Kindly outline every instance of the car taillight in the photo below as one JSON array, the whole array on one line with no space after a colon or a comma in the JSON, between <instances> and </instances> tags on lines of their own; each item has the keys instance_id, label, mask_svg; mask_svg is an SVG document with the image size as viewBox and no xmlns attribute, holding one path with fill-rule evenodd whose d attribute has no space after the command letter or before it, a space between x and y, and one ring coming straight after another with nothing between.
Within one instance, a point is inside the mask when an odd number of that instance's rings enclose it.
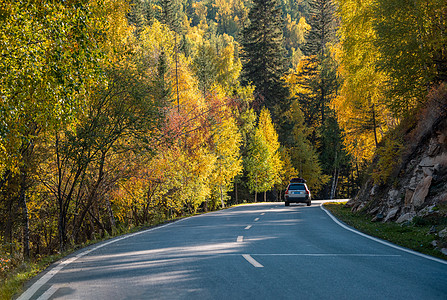
<instances>
[{"instance_id":1,"label":"car taillight","mask_svg":"<svg viewBox=\"0 0 447 300\"><path fill-rule=\"evenodd\" d=\"M288 194L288 188L285 192L285 194Z\"/></svg>"},{"instance_id":2,"label":"car taillight","mask_svg":"<svg viewBox=\"0 0 447 300\"><path fill-rule=\"evenodd\" d=\"M306 186L306 193L309 194L310 194L310 192L307 188Z\"/></svg>"}]
</instances>

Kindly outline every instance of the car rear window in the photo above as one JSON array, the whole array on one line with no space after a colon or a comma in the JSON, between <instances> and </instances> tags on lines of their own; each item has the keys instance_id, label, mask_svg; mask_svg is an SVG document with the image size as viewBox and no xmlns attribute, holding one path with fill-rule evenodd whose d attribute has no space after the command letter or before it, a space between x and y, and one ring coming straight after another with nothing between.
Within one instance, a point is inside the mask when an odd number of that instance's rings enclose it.
<instances>
[{"instance_id":1,"label":"car rear window","mask_svg":"<svg viewBox=\"0 0 447 300\"><path fill-rule=\"evenodd\" d=\"M288 189L291 190L305 190L305 188L304 184L290 184Z\"/></svg>"}]
</instances>

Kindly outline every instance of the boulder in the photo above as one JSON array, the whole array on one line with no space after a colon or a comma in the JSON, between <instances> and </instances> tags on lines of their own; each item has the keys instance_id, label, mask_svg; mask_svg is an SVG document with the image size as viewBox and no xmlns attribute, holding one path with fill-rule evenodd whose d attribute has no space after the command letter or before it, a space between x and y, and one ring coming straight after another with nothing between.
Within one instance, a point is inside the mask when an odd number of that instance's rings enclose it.
<instances>
[{"instance_id":1,"label":"boulder","mask_svg":"<svg viewBox=\"0 0 447 300\"><path fill-rule=\"evenodd\" d=\"M355 200L353 199L351 199L343 206L347 208L352 208L355 204Z\"/></svg>"},{"instance_id":2,"label":"boulder","mask_svg":"<svg viewBox=\"0 0 447 300\"><path fill-rule=\"evenodd\" d=\"M388 192L388 196L387 201L389 206L395 206L399 203L401 202L401 198L399 196L400 192L398 191L400 190L392 189Z\"/></svg>"},{"instance_id":3,"label":"boulder","mask_svg":"<svg viewBox=\"0 0 447 300\"><path fill-rule=\"evenodd\" d=\"M418 166L421 168L425 167L429 167L433 168L436 166L435 165L439 164L442 166L446 166L447 164L447 152L444 152L434 157L424 157L420 162Z\"/></svg>"},{"instance_id":4,"label":"boulder","mask_svg":"<svg viewBox=\"0 0 447 300\"><path fill-rule=\"evenodd\" d=\"M380 206L375 206L377 207L373 207L370 211L369 209L368 214L373 215L377 214L381 208Z\"/></svg>"},{"instance_id":5,"label":"boulder","mask_svg":"<svg viewBox=\"0 0 447 300\"><path fill-rule=\"evenodd\" d=\"M372 222L376 222L380 221L384 219L384 215L380 213L376 215L371 221Z\"/></svg>"},{"instance_id":6,"label":"boulder","mask_svg":"<svg viewBox=\"0 0 447 300\"><path fill-rule=\"evenodd\" d=\"M427 152L430 157L436 156L441 150L441 146L438 142L438 137L435 137L431 139L429 145L428 150Z\"/></svg>"},{"instance_id":7,"label":"boulder","mask_svg":"<svg viewBox=\"0 0 447 300\"><path fill-rule=\"evenodd\" d=\"M406 207L409 207L411 203L411 200L414 194L414 190L408 189L406 189L405 196L405 203L404 203Z\"/></svg>"},{"instance_id":8,"label":"boulder","mask_svg":"<svg viewBox=\"0 0 447 300\"><path fill-rule=\"evenodd\" d=\"M411 222L415 215L415 213L410 212L402 215L397 219L396 223L400 224L406 222Z\"/></svg>"},{"instance_id":9,"label":"boulder","mask_svg":"<svg viewBox=\"0 0 447 300\"><path fill-rule=\"evenodd\" d=\"M435 213L436 215L437 211L436 208L435 210L436 205L433 205L425 207L419 211L417 215L421 217L426 217L431 215Z\"/></svg>"},{"instance_id":10,"label":"boulder","mask_svg":"<svg viewBox=\"0 0 447 300\"><path fill-rule=\"evenodd\" d=\"M409 182L408 189L412 190L413 191L417 188L418 184L424 179L424 175L422 169L422 168L417 167L414 172Z\"/></svg>"},{"instance_id":11,"label":"boulder","mask_svg":"<svg viewBox=\"0 0 447 300\"><path fill-rule=\"evenodd\" d=\"M438 232L438 236L442 238L443 238L447 237L447 228L444 229Z\"/></svg>"},{"instance_id":12,"label":"boulder","mask_svg":"<svg viewBox=\"0 0 447 300\"><path fill-rule=\"evenodd\" d=\"M397 214L400 208L399 207L395 207L388 211L388 212L383 222L386 222L391 219L395 217Z\"/></svg>"},{"instance_id":13,"label":"boulder","mask_svg":"<svg viewBox=\"0 0 447 300\"><path fill-rule=\"evenodd\" d=\"M377 188L378 186L376 183L372 188L370 192L370 196L374 196Z\"/></svg>"},{"instance_id":14,"label":"boulder","mask_svg":"<svg viewBox=\"0 0 447 300\"><path fill-rule=\"evenodd\" d=\"M436 225L435 225L431 226L431 227L428 233L430 236L430 234L434 234L437 233L437 229Z\"/></svg>"},{"instance_id":15,"label":"boulder","mask_svg":"<svg viewBox=\"0 0 447 300\"><path fill-rule=\"evenodd\" d=\"M354 212L355 212L359 211L365 207L365 203L363 202L361 202L357 207L355 206L350 210Z\"/></svg>"},{"instance_id":16,"label":"boulder","mask_svg":"<svg viewBox=\"0 0 447 300\"><path fill-rule=\"evenodd\" d=\"M411 200L412 205L417 208L421 207L424 203L429 191L430 186L432 181L432 177L431 176L427 176L418 184Z\"/></svg>"},{"instance_id":17,"label":"boulder","mask_svg":"<svg viewBox=\"0 0 447 300\"><path fill-rule=\"evenodd\" d=\"M442 254L447 255L447 248L442 248L441 251Z\"/></svg>"}]
</instances>

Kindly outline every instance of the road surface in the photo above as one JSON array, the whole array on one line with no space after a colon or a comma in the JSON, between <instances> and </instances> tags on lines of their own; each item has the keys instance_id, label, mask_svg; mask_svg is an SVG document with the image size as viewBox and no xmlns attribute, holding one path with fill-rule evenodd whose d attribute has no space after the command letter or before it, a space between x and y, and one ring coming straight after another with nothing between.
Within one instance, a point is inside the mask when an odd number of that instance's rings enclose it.
<instances>
[{"instance_id":1,"label":"road surface","mask_svg":"<svg viewBox=\"0 0 447 300\"><path fill-rule=\"evenodd\" d=\"M336 223L315 201L312 206L294 205L286 208L283 203L266 203L240 206L185 219L149 230L118 238L83 249L62 261L54 265L27 285L27 289L20 299L244 299L447 299L447 264L443 261L416 255L355 233Z\"/></svg>"}]
</instances>

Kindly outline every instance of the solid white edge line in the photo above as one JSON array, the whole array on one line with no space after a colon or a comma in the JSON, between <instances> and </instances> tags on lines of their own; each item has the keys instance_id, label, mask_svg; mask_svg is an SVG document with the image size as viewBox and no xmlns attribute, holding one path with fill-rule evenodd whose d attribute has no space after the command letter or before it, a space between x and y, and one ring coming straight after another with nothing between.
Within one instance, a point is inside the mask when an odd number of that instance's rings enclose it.
<instances>
[{"instance_id":1,"label":"solid white edge line","mask_svg":"<svg viewBox=\"0 0 447 300\"><path fill-rule=\"evenodd\" d=\"M334 216L327 210L325 209L323 205L325 203L321 203L320 208L337 224L347 230L374 241L398 250L411 254L427 259L443 264L447 265L447 261L445 261L441 259L417 252L391 243L384 240L379 239L363 233L352 228L342 223Z\"/></svg>"},{"instance_id":2,"label":"solid white edge line","mask_svg":"<svg viewBox=\"0 0 447 300\"><path fill-rule=\"evenodd\" d=\"M74 256L55 263L54 267L46 273L26 290L16 299L19 300L28 300L47 282L62 269L62 268L71 263L79 258L84 256L94 251L111 244L122 240L142 234L148 232L164 228L173 224L177 224L185 220L195 217L199 217L219 212L210 212L207 214L203 214L189 217L174 221L170 223L163 225L155 227L142 231L120 237L114 238L107 242L101 244L93 248L89 249ZM227 209L228 211L236 207L232 207Z\"/></svg>"},{"instance_id":3,"label":"solid white edge line","mask_svg":"<svg viewBox=\"0 0 447 300\"><path fill-rule=\"evenodd\" d=\"M263 268L264 266L251 257L249 254L243 254L242 256L251 264L255 267L258 268Z\"/></svg>"},{"instance_id":4,"label":"solid white edge line","mask_svg":"<svg viewBox=\"0 0 447 300\"><path fill-rule=\"evenodd\" d=\"M281 253L254 253L251 255L260 256L299 256L320 257L401 257L401 255L391 255L371 254L347 254L327 253L328 254L320 253L322 254L316 253Z\"/></svg>"},{"instance_id":5,"label":"solid white edge line","mask_svg":"<svg viewBox=\"0 0 447 300\"><path fill-rule=\"evenodd\" d=\"M152 231L167 227L173 224L177 224L182 221L192 217L181 219L167 224L155 227L142 231L126 235L121 237L115 238L107 242L101 244L95 247L82 252L72 257L63 260L58 263L50 270L32 285L17 298L17 300L28 300L47 282L61 270L62 268L76 260L94 251L111 244L128 238Z\"/></svg>"},{"instance_id":6,"label":"solid white edge line","mask_svg":"<svg viewBox=\"0 0 447 300\"><path fill-rule=\"evenodd\" d=\"M51 296L59 289L54 286L51 286L48 290L43 293L37 300L46 300L50 299Z\"/></svg>"}]
</instances>

